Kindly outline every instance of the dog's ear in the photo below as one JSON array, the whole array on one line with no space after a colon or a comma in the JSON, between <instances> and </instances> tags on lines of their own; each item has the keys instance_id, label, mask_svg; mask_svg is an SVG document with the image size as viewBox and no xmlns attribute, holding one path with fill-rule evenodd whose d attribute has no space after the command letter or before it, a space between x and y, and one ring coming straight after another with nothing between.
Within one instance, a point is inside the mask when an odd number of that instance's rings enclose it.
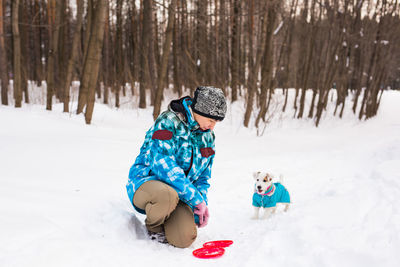
<instances>
[{"instance_id":1,"label":"dog's ear","mask_svg":"<svg viewBox=\"0 0 400 267\"><path fill-rule=\"evenodd\" d=\"M260 171L255 172L253 174L253 178L256 179L257 179L260 173Z\"/></svg>"},{"instance_id":2,"label":"dog's ear","mask_svg":"<svg viewBox=\"0 0 400 267\"><path fill-rule=\"evenodd\" d=\"M275 176L271 173L266 173L266 177L268 181L272 181L274 177Z\"/></svg>"}]
</instances>

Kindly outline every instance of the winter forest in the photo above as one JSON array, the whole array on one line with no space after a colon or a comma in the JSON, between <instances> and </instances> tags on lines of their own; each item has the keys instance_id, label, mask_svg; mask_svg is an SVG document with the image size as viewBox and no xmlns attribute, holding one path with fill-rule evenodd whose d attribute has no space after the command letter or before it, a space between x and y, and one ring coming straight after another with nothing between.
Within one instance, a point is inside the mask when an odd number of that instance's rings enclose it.
<instances>
[{"instance_id":1,"label":"winter forest","mask_svg":"<svg viewBox=\"0 0 400 267\"><path fill-rule=\"evenodd\" d=\"M241 97L245 102L245 110L242 115L244 127L249 127L251 115L255 117L253 123L257 127L261 121L266 121L274 94L283 94L284 100L279 107L282 113L289 107L295 109L294 118L312 118L318 127L322 115L326 110L329 92L334 91L335 110L330 116L342 116L345 105L351 106L353 112L361 121L376 115L383 91L400 88L400 7L398 1L374 0L299 0L278 1L236 0L204 0L200 1L160 0L133 1L121 0L106 1L102 0L0 0L0 60L1 100L3 105L13 105L17 107L30 102L30 94L39 87L46 89L46 109L51 110L54 103L63 103L65 112L70 112L72 81L79 81L79 95L77 108L73 112L84 113L86 122L90 125L96 99L119 107L121 98L129 92L140 96L139 108L152 107L154 119L160 112L164 89L170 88L180 96L188 89L190 93L199 85L212 85L222 88L232 104ZM305 105L306 91L313 91L310 106ZM288 88L295 88L295 98L288 101Z\"/></svg>"}]
</instances>

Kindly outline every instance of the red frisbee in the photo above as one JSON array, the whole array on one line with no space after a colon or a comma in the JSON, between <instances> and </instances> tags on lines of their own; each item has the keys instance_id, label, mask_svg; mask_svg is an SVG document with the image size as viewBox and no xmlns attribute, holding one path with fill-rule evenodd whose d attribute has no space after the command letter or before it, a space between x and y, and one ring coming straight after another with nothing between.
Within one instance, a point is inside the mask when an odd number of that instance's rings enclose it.
<instances>
[{"instance_id":1,"label":"red frisbee","mask_svg":"<svg viewBox=\"0 0 400 267\"><path fill-rule=\"evenodd\" d=\"M197 249L193 251L193 255L198 258L206 259L211 258L215 258L219 257L223 255L225 251L224 248L218 247L202 247L204 248Z\"/></svg>"},{"instance_id":2,"label":"red frisbee","mask_svg":"<svg viewBox=\"0 0 400 267\"><path fill-rule=\"evenodd\" d=\"M212 247L219 247L223 248L228 247L232 244L233 244L233 241L231 240L216 240L218 241L213 241L207 242L203 244L203 247L211 248Z\"/></svg>"}]
</instances>

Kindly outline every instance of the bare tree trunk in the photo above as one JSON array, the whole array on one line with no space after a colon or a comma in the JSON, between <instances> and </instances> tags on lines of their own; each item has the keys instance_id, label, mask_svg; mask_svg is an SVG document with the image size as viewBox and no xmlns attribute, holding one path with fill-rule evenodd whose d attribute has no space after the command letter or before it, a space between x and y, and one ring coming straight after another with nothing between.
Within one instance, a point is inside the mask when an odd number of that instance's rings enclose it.
<instances>
[{"instance_id":1,"label":"bare tree trunk","mask_svg":"<svg viewBox=\"0 0 400 267\"><path fill-rule=\"evenodd\" d=\"M242 86L244 87L246 83L246 72L244 71L246 67L246 60L247 62L246 55L246 47L244 37L244 33L243 33L245 28L243 24L246 17L244 15L242 10L243 10L242 4L240 4L244 1L240 1L239 8L240 6L239 13L239 32L238 36L239 44L239 62L238 83L239 83L238 90L238 95L242 97L242 92L241 90Z\"/></svg>"},{"instance_id":2,"label":"bare tree trunk","mask_svg":"<svg viewBox=\"0 0 400 267\"><path fill-rule=\"evenodd\" d=\"M103 77L104 95L103 102L104 104L108 104L110 87L111 87L110 62L110 57L109 53L110 47L109 42L110 44L110 24L109 19L110 21L109 10L109 3L107 6L106 17L104 34L104 38L103 51L104 51L102 59L102 66L103 72L102 70ZM134 86L134 84L131 85Z\"/></svg>"},{"instance_id":3,"label":"bare tree trunk","mask_svg":"<svg viewBox=\"0 0 400 267\"><path fill-rule=\"evenodd\" d=\"M380 45L382 38L383 30L386 26L383 26L384 21L383 17L386 3L384 0L381 4L381 8L380 11L375 11L375 12L380 12L381 17L378 24L373 45L372 54L369 64L367 74L366 88L365 89L364 94L359 113L359 118L360 120L365 116L366 119L371 118L371 107L376 105L377 95L379 91L381 75L378 73L385 67L379 66L379 62L381 59L381 52ZM372 115L377 113L372 111ZM373 79L370 78L373 77Z\"/></svg>"},{"instance_id":4,"label":"bare tree trunk","mask_svg":"<svg viewBox=\"0 0 400 267\"><path fill-rule=\"evenodd\" d=\"M41 86L41 83L43 79L43 68L42 55L42 51L41 44L42 46L41 30L41 26L40 28L41 22L42 12L40 12L40 1L34 1L34 8L33 6L34 11L33 24L36 26L31 27L32 32L33 30L34 56L34 62L33 60L34 68L34 78L38 85L39 86Z\"/></svg>"},{"instance_id":5,"label":"bare tree trunk","mask_svg":"<svg viewBox=\"0 0 400 267\"><path fill-rule=\"evenodd\" d=\"M152 29L151 41L152 45L150 47L150 56L154 58L154 60L150 61L150 65L153 64L153 66L150 66L151 72L152 73L159 73L160 59L160 49L159 45L158 18L157 9L152 4L152 24L151 31ZM158 89L154 88L155 92ZM155 3L154 1L153 4Z\"/></svg>"},{"instance_id":6,"label":"bare tree trunk","mask_svg":"<svg viewBox=\"0 0 400 267\"><path fill-rule=\"evenodd\" d=\"M283 90L285 95L284 105L283 106L282 111L285 112L288 100L288 96L289 92L288 93L289 81L289 75L291 72L291 66L290 61L292 53L293 41L292 43L294 33L295 23L295 15L294 15L297 9L298 1L299 0L293 0L293 4L291 8L290 16L290 20L288 28L288 39L286 57L286 64L284 70L283 86Z\"/></svg>"},{"instance_id":7,"label":"bare tree trunk","mask_svg":"<svg viewBox=\"0 0 400 267\"><path fill-rule=\"evenodd\" d=\"M352 45L349 36L348 31L344 30L349 27L347 20L349 2L347 0L343 8L343 14L339 18L339 28L341 31L345 31L342 44L338 54L338 59L340 67L336 78L337 87L336 91L337 93L336 105L335 106L334 115L335 117L340 105L341 105L341 110L339 113L339 117L342 118L343 109L345 105L346 98L348 94L348 87L349 89L348 78L350 69L349 68L349 61L351 50Z\"/></svg>"},{"instance_id":8,"label":"bare tree trunk","mask_svg":"<svg viewBox=\"0 0 400 267\"><path fill-rule=\"evenodd\" d=\"M218 21L219 23L218 35L216 43L218 46L218 69L217 82L219 87L225 92L226 87L230 84L229 71L230 71L229 60L229 53L230 55L229 46L229 20L226 14L226 10L227 0L219 0L219 7L218 11L219 17Z\"/></svg>"},{"instance_id":9,"label":"bare tree trunk","mask_svg":"<svg viewBox=\"0 0 400 267\"><path fill-rule=\"evenodd\" d=\"M80 40L80 36L82 25L83 18L84 0L77 0L77 19L76 26L74 34L72 46L71 53L68 63L68 64L65 81L63 88L64 92L63 94L64 96L63 101L64 107L63 111L65 112L69 112L70 89L70 86L72 81L73 75L73 71L75 66L78 53L78 48Z\"/></svg>"},{"instance_id":10,"label":"bare tree trunk","mask_svg":"<svg viewBox=\"0 0 400 267\"><path fill-rule=\"evenodd\" d=\"M18 26L19 20L18 16L19 8L19 0L13 0L12 5L12 20L13 42L13 83L15 103L15 107L21 107L22 103L21 78L21 49L19 29L19 24Z\"/></svg>"},{"instance_id":11,"label":"bare tree trunk","mask_svg":"<svg viewBox=\"0 0 400 267\"><path fill-rule=\"evenodd\" d=\"M54 90L55 86L54 82L56 69L58 64L56 64L57 60L56 57L58 53L58 49L59 31L62 3L60 1L56 1L56 9L55 20L50 23L49 27L49 31L51 32L49 56L47 68L47 95L46 110L52 110L52 98L54 94ZM50 1L49 5L53 4ZM61 0L64 1L66 0Z\"/></svg>"},{"instance_id":12,"label":"bare tree trunk","mask_svg":"<svg viewBox=\"0 0 400 267\"><path fill-rule=\"evenodd\" d=\"M259 71L260 69L262 56L264 52L266 39L265 37L267 24L267 11L262 11L265 13L262 15L261 24L261 29L259 35L256 56L256 60L254 65L252 69L249 69L249 73L247 81L247 85L248 91L246 102L246 108L244 118L244 126L248 128L253 108L254 100L254 96L257 90L257 83Z\"/></svg>"},{"instance_id":13,"label":"bare tree trunk","mask_svg":"<svg viewBox=\"0 0 400 267\"><path fill-rule=\"evenodd\" d=\"M166 31L166 38L163 47L163 52L160 65L160 70L158 78L158 87L156 92L154 105L153 116L154 121L160 113L161 105L163 94L163 90L164 90L163 86L165 77L166 76L167 66L173 34L173 27L174 21L176 0L171 0L168 10L168 23Z\"/></svg>"},{"instance_id":14,"label":"bare tree trunk","mask_svg":"<svg viewBox=\"0 0 400 267\"><path fill-rule=\"evenodd\" d=\"M179 26L177 18L174 19L173 34L173 73L174 91L175 89L177 93L178 91L179 98L182 94L182 85L180 77L178 52L179 46L178 30Z\"/></svg>"},{"instance_id":15,"label":"bare tree trunk","mask_svg":"<svg viewBox=\"0 0 400 267\"><path fill-rule=\"evenodd\" d=\"M371 78L373 72L373 68L375 64L377 51L378 49L378 44L380 40L379 33L379 29L376 35L376 41L375 41L373 50L372 55L370 59L367 75L367 82L362 101L361 106L359 113L359 117L360 121L362 119L366 112L365 107L367 105L367 101L370 97L371 89L371 85L370 76Z\"/></svg>"},{"instance_id":16,"label":"bare tree trunk","mask_svg":"<svg viewBox=\"0 0 400 267\"><path fill-rule=\"evenodd\" d=\"M358 99L361 93L362 87L362 81L364 62L364 57L361 56L362 47L362 43L360 39L361 38L357 38L355 42L354 55L354 68L352 81L354 85L354 88L356 91L352 108L353 113L355 114L357 109ZM361 29L361 17L362 1L360 6L359 4L355 8L356 18L355 16L354 22L352 26L352 35L360 35Z\"/></svg>"},{"instance_id":17,"label":"bare tree trunk","mask_svg":"<svg viewBox=\"0 0 400 267\"><path fill-rule=\"evenodd\" d=\"M270 86L272 80L273 70L273 54L274 54L272 38L273 38L273 32L276 19L276 15L278 8L278 1L271 1L267 7L268 11L267 12L267 27L266 32L264 54L263 59L264 61L261 72L262 78L261 85L260 110L255 123L255 126L258 127L260 119L264 117L267 111L267 99L268 91L272 94Z\"/></svg>"},{"instance_id":18,"label":"bare tree trunk","mask_svg":"<svg viewBox=\"0 0 400 267\"><path fill-rule=\"evenodd\" d=\"M387 64L390 60L394 53L391 48L395 43L391 41L386 44L380 42L381 38L388 39L395 34L387 31L386 29L393 29L394 27L388 23L386 23L390 21L383 18L386 14L387 11L386 6L386 2L382 2L382 6L380 12L381 17L378 25L377 36L375 45L376 45L377 52L374 70L373 74L370 76L374 77L370 86L371 88L368 100L365 107L365 118L368 119L376 115L379 106L380 98L385 87L384 85L388 71L387 68ZM381 95L378 97L379 92L381 92ZM391 14L387 14L391 17L393 13Z\"/></svg>"},{"instance_id":19,"label":"bare tree trunk","mask_svg":"<svg viewBox=\"0 0 400 267\"><path fill-rule=\"evenodd\" d=\"M215 43L215 29L216 25L213 25L213 17L215 16L211 16L206 13L207 15L207 20L206 18L207 23L206 32L207 39L206 40L206 74L206 83L209 84L215 84L215 80L216 68L217 64L216 63L216 59L213 44L214 41ZM215 8L212 0L211 0L209 1L208 2L208 6L207 10L212 10Z\"/></svg>"},{"instance_id":20,"label":"bare tree trunk","mask_svg":"<svg viewBox=\"0 0 400 267\"><path fill-rule=\"evenodd\" d=\"M3 22L4 18L3 5L3 0L0 0L0 66L1 92L1 96L2 104L4 105L8 105L8 87L9 81L7 67L7 58L4 39L4 31Z\"/></svg>"},{"instance_id":21,"label":"bare tree trunk","mask_svg":"<svg viewBox=\"0 0 400 267\"><path fill-rule=\"evenodd\" d=\"M146 91L149 87L150 81L149 64L148 57L149 41L151 37L149 34L151 25L151 12L152 0L147 0L142 2L143 6L143 14L141 39L142 43L141 43L140 66L140 89L139 104L139 108L146 108Z\"/></svg>"},{"instance_id":22,"label":"bare tree trunk","mask_svg":"<svg viewBox=\"0 0 400 267\"><path fill-rule=\"evenodd\" d=\"M311 104L309 109L308 118L313 118L315 110L317 97L321 86L321 84L322 78L321 80L322 67L319 67L322 63L323 56L322 55L323 42L320 41L319 43L317 42L314 44L315 48L315 52L313 52L314 56L312 57L314 58L311 62L312 65L313 63L313 68L312 77L314 77L313 92L313 94ZM315 26L316 27L315 31L314 36L319 36L322 34L320 30L321 24L322 14L322 10L319 11L319 16L318 21Z\"/></svg>"},{"instance_id":23,"label":"bare tree trunk","mask_svg":"<svg viewBox=\"0 0 400 267\"><path fill-rule=\"evenodd\" d=\"M129 39L130 43L131 63L130 70L131 68L132 78L132 94L134 94L134 90L135 82L138 81L138 73L137 69L138 61L138 54L139 56L138 49L138 30L139 20L137 16L137 13L135 1L132 1L129 7L130 27L129 27L131 32L130 33Z\"/></svg>"},{"instance_id":24,"label":"bare tree trunk","mask_svg":"<svg viewBox=\"0 0 400 267\"><path fill-rule=\"evenodd\" d=\"M86 27L84 36L83 49L83 67L81 71L81 81L79 91L77 111L77 115L83 112L86 105L87 105L88 99L88 92L89 88L86 84L83 88L82 84L83 78L86 75L84 70L86 65L86 61L88 60L89 44L91 35L92 35L95 30L93 29L93 25L95 17L94 11L95 11L94 3L92 2L95 0L88 0L87 8L86 23Z\"/></svg>"},{"instance_id":25,"label":"bare tree trunk","mask_svg":"<svg viewBox=\"0 0 400 267\"><path fill-rule=\"evenodd\" d=\"M99 66L99 72L97 81L96 85L95 94L96 94L98 99L101 99L101 84L100 80L102 80L98 77L102 77L102 70L101 66ZM100 61L100 65L101 65L101 59Z\"/></svg>"},{"instance_id":26,"label":"bare tree trunk","mask_svg":"<svg viewBox=\"0 0 400 267\"><path fill-rule=\"evenodd\" d=\"M92 26L94 18L93 10L94 12L94 5L93 1L96 1L94 0L87 0L87 4L86 21L84 36L83 41L83 60L85 61L86 59L90 37L92 30Z\"/></svg>"},{"instance_id":27,"label":"bare tree trunk","mask_svg":"<svg viewBox=\"0 0 400 267\"><path fill-rule=\"evenodd\" d=\"M95 13L95 17L92 29L92 33L89 42L87 57L84 67L81 88L79 89L88 91L88 100L86 108L85 119L86 123L89 124L91 123L95 100L95 93L98 77L101 58L101 52L103 44L104 33L104 29L107 7L108 1L104 0L98 0L97 3Z\"/></svg>"},{"instance_id":28,"label":"bare tree trunk","mask_svg":"<svg viewBox=\"0 0 400 267\"><path fill-rule=\"evenodd\" d=\"M248 93L246 103L246 109L244 117L244 126L247 127L249 126L250 119L253 108L254 100L254 96L256 92L257 88L257 79L259 71L261 64L261 53L257 53L258 57L256 58L256 62L253 68L253 70L250 70L249 76L247 81ZM260 51L263 49L259 49Z\"/></svg>"},{"instance_id":29,"label":"bare tree trunk","mask_svg":"<svg viewBox=\"0 0 400 267\"><path fill-rule=\"evenodd\" d=\"M198 79L202 84L206 83L207 79L208 79L207 74L207 35L207 6L208 0L198 0L197 3L197 34L197 38L196 42L198 55L196 64L198 65Z\"/></svg>"},{"instance_id":30,"label":"bare tree trunk","mask_svg":"<svg viewBox=\"0 0 400 267\"><path fill-rule=\"evenodd\" d=\"M338 67L338 63L336 59L338 48L342 45L343 37L343 31L336 28L331 27L328 32L328 37L326 42L325 40L325 49L322 53L324 58L321 62L321 69L323 66L321 88L319 91L319 97L317 105L316 116L316 120L315 124L318 128L322 115L323 111L326 107L328 100L329 93L332 87L333 80ZM335 21L335 16L333 8L328 6L328 21L329 25L337 25L337 21Z\"/></svg>"},{"instance_id":31,"label":"bare tree trunk","mask_svg":"<svg viewBox=\"0 0 400 267\"><path fill-rule=\"evenodd\" d=\"M238 98L238 91L239 69L239 55L240 57L239 45L239 0L234 0L233 5L233 15L232 13L233 18L232 27L231 50L231 82L232 98L232 102L236 101Z\"/></svg>"},{"instance_id":32,"label":"bare tree trunk","mask_svg":"<svg viewBox=\"0 0 400 267\"><path fill-rule=\"evenodd\" d=\"M65 95L64 94L64 87L66 75L68 64L68 56L66 53L66 40L69 39L68 34L70 19L69 12L67 12L67 1L61 1L60 24L59 28L58 41L58 48L57 61L56 65L57 65L55 76L56 92L55 92L58 99L62 102L64 102Z\"/></svg>"},{"instance_id":33,"label":"bare tree trunk","mask_svg":"<svg viewBox=\"0 0 400 267\"><path fill-rule=\"evenodd\" d=\"M316 39L311 37L315 35L317 28L315 24L315 8L316 2L317 1L313 0L311 10L311 22L310 24L311 30L310 34L311 38L309 37L308 43L305 50L306 61L304 63L304 69L301 86L302 86L300 101L300 105L298 114L297 118L302 118L304 111L306 93L308 88L309 82L309 78L311 67L313 57L315 41L315 40Z\"/></svg>"},{"instance_id":34,"label":"bare tree trunk","mask_svg":"<svg viewBox=\"0 0 400 267\"><path fill-rule=\"evenodd\" d=\"M156 23L153 23L158 19L154 16L157 14L153 11L155 2L151 0L150 10L151 10L149 15L150 17L150 24L148 35L149 33L149 46L147 58L148 58L150 90L151 95L150 100L150 105L154 105L155 92L157 87L158 62L159 52L158 46L158 42L157 29L155 29Z\"/></svg>"},{"instance_id":35,"label":"bare tree trunk","mask_svg":"<svg viewBox=\"0 0 400 267\"><path fill-rule=\"evenodd\" d=\"M119 108L119 98L118 100L120 94L121 88L124 87L125 82L124 71L123 45L122 34L122 30L123 24L122 19L122 10L123 0L117 0L116 13L117 22L116 29L117 27L116 36L116 62L115 67L116 79L115 83L116 83L115 89L116 99L116 107Z\"/></svg>"},{"instance_id":36,"label":"bare tree trunk","mask_svg":"<svg viewBox=\"0 0 400 267\"><path fill-rule=\"evenodd\" d=\"M247 35L248 43L248 53L247 58L248 62L247 62L249 70L253 68L254 64L254 0L248 0L249 4L248 5L249 10L248 25L248 37Z\"/></svg>"},{"instance_id":37,"label":"bare tree trunk","mask_svg":"<svg viewBox=\"0 0 400 267\"><path fill-rule=\"evenodd\" d=\"M103 104L108 104L109 92L110 89L109 88L105 83L103 83L104 89L103 88L104 92L103 99Z\"/></svg>"},{"instance_id":38,"label":"bare tree trunk","mask_svg":"<svg viewBox=\"0 0 400 267\"><path fill-rule=\"evenodd\" d=\"M23 98L25 103L29 103L28 81L30 78L29 72L30 70L30 60L28 50L29 52L29 37L28 26L29 20L28 9L29 5L26 2L26 0L20 0L19 15L19 27L21 47L21 90L23 94Z\"/></svg>"}]
</instances>

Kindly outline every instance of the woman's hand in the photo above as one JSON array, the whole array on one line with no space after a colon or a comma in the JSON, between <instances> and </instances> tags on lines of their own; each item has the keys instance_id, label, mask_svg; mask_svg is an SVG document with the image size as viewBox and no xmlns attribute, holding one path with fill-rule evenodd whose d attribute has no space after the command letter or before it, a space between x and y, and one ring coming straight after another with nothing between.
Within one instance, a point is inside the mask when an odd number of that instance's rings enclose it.
<instances>
[{"instance_id":1,"label":"woman's hand","mask_svg":"<svg viewBox=\"0 0 400 267\"><path fill-rule=\"evenodd\" d=\"M198 215L199 219L199 223L198 225L199 227L203 227L207 225L209 217L209 213L208 208L205 202L203 200L203 202L195 206L194 213L194 214Z\"/></svg>"}]
</instances>

